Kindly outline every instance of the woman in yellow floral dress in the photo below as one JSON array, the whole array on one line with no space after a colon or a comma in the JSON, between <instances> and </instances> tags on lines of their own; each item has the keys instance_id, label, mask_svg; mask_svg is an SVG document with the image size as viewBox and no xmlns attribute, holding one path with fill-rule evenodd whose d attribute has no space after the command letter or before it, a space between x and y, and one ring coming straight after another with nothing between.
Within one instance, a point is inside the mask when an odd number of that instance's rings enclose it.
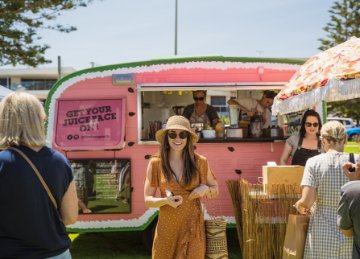
<instances>
[{"instance_id":1,"label":"woman in yellow floral dress","mask_svg":"<svg viewBox=\"0 0 360 259\"><path fill-rule=\"evenodd\" d=\"M145 203L148 207L159 208L158 223L155 234L152 252L152 258L157 259L181 258L202 259L205 257L205 231L203 214L201 206L200 197L215 198L218 194L218 185L216 180L210 169L206 158L205 157L195 153L193 144L198 141L197 135L191 131L189 122L184 116L171 116L168 121L165 129L159 130L156 134L156 138L160 143L160 148L159 153L153 156L148 165L145 181L144 190L144 195ZM154 196L158 187L160 190L161 197Z\"/></svg>"}]
</instances>

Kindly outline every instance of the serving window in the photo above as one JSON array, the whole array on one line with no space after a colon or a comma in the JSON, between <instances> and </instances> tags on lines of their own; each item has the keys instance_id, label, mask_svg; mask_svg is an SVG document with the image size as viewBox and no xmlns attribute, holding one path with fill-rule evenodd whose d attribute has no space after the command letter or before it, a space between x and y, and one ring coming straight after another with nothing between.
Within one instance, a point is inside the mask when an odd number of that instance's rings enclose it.
<instances>
[{"instance_id":1,"label":"serving window","mask_svg":"<svg viewBox=\"0 0 360 259\"><path fill-rule=\"evenodd\" d=\"M230 121L229 110L227 103L228 100L234 98L249 98L260 99L264 90L270 90L279 89L280 85L230 85L226 84L222 85L207 85L199 84L198 86L190 85L149 85L139 86L139 93L138 106L141 116L139 122L140 124L139 135L143 141L151 140L155 140L155 132L163 127L169 117L176 114L182 114L185 107L190 104L194 103L192 91L197 90L207 90L206 103L212 105L216 110L221 120L225 126L229 126Z\"/></svg>"},{"instance_id":2,"label":"serving window","mask_svg":"<svg viewBox=\"0 0 360 259\"><path fill-rule=\"evenodd\" d=\"M155 132L160 129L170 116L175 115L182 115L184 108L188 105L194 103L192 91L197 89L187 89L175 90L170 88L165 91L161 91L154 89L151 91L142 91L140 100L141 118L141 140L155 140ZM220 90L212 89L207 91L207 96L205 102L214 106L217 110L219 115L225 119L229 116L226 102L232 95L236 96L236 92L227 90Z\"/></svg>"}]
</instances>

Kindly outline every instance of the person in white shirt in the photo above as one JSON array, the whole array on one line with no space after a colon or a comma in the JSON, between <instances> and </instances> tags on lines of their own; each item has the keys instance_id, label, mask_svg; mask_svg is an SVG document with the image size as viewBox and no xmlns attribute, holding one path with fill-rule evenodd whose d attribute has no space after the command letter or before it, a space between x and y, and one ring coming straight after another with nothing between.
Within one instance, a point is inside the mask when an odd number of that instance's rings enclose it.
<instances>
[{"instance_id":1,"label":"person in white shirt","mask_svg":"<svg viewBox=\"0 0 360 259\"><path fill-rule=\"evenodd\" d=\"M267 128L271 127L271 114L270 107L272 106L274 97L277 95L274 91L265 90L261 99L259 100L258 100L251 98L234 99L230 99L228 102L229 105L234 105L239 106L242 111L242 112L246 112L247 116L252 117L255 115L261 115L263 119L263 128Z\"/></svg>"}]
</instances>

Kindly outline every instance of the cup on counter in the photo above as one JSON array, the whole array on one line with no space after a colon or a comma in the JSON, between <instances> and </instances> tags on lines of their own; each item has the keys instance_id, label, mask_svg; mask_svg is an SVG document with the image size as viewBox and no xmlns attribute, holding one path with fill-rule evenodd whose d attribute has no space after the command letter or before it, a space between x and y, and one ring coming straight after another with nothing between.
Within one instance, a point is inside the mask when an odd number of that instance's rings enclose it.
<instances>
[{"instance_id":1,"label":"cup on counter","mask_svg":"<svg viewBox=\"0 0 360 259\"><path fill-rule=\"evenodd\" d=\"M202 130L202 132L203 138L208 139L214 138L216 137L216 133L215 130Z\"/></svg>"},{"instance_id":2,"label":"cup on counter","mask_svg":"<svg viewBox=\"0 0 360 259\"><path fill-rule=\"evenodd\" d=\"M215 127L216 135L217 138L224 138L225 136L225 130L224 126L222 122L218 122L220 123L217 123Z\"/></svg>"},{"instance_id":3,"label":"cup on counter","mask_svg":"<svg viewBox=\"0 0 360 259\"><path fill-rule=\"evenodd\" d=\"M197 132L201 131L200 132L204 129L204 123L191 123L191 128L195 128L195 131Z\"/></svg>"},{"instance_id":4,"label":"cup on counter","mask_svg":"<svg viewBox=\"0 0 360 259\"><path fill-rule=\"evenodd\" d=\"M219 138L224 138L225 136L225 129L221 130L223 131L216 131L216 137Z\"/></svg>"}]
</instances>

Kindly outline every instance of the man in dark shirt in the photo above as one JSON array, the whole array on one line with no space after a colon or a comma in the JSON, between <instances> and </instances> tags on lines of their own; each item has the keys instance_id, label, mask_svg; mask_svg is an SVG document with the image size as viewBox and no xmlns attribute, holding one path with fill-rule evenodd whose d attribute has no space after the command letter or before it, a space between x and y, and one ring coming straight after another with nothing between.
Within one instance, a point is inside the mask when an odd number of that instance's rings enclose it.
<instances>
[{"instance_id":1,"label":"man in dark shirt","mask_svg":"<svg viewBox=\"0 0 360 259\"><path fill-rule=\"evenodd\" d=\"M360 164L359 161L356 165L356 171L352 173L349 170L353 164L347 163L343 165L345 175L351 180L347 183L341 188L342 195L341 199L339 203L337 223L340 229L344 235L349 237L354 236L353 254L351 258L360 259L360 194Z\"/></svg>"}]
</instances>

